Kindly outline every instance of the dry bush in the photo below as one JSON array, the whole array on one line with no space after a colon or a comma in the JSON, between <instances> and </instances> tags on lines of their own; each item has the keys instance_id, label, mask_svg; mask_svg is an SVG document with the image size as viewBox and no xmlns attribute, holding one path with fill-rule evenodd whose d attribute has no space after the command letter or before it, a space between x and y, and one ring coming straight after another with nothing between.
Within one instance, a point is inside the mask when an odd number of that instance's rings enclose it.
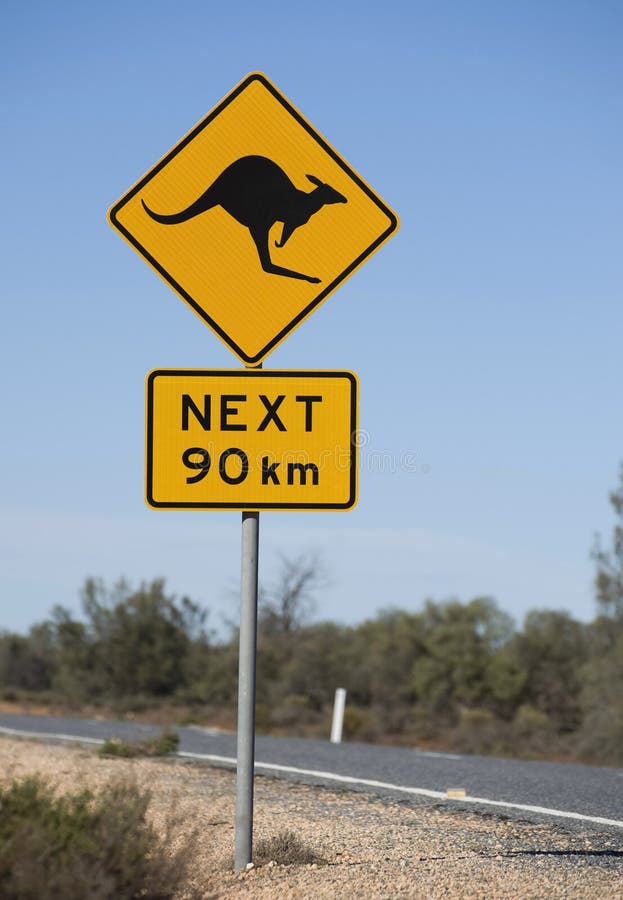
<instances>
[{"instance_id":1,"label":"dry bush","mask_svg":"<svg viewBox=\"0 0 623 900\"><path fill-rule=\"evenodd\" d=\"M192 835L182 840L172 834L175 825L171 822L164 837L160 837L145 818L151 796L130 782L118 782L95 796L90 790L68 796L58 796L47 782L36 776L16 782L0 792L0 896L6 900L127 900L140 897L146 900L165 900L174 896L183 886L195 853L196 837ZM170 845L175 836L175 850Z\"/></svg>"}]
</instances>

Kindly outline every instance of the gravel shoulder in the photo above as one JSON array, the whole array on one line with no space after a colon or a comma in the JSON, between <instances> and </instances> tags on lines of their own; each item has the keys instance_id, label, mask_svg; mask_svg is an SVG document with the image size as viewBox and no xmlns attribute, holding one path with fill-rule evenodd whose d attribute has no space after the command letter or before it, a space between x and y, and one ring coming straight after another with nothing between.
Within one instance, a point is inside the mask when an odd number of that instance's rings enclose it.
<instances>
[{"instance_id":1,"label":"gravel shoulder","mask_svg":"<svg viewBox=\"0 0 623 900\"><path fill-rule=\"evenodd\" d=\"M606 833L567 831L560 826L531 824L474 813L379 800L378 796L336 791L257 776L255 784L255 839L270 838L288 828L326 861L324 865L281 866L269 863L237 876L230 870L233 862L235 774L228 770L186 763L174 759L101 759L94 748L0 738L0 784L37 773L55 783L59 791L100 790L119 778L130 778L153 793L149 814L156 827L164 829L173 816L182 822L181 831L199 829L199 849L195 856L192 883L200 898L224 898L251 895L268 900L299 898L497 898L623 898L623 836Z\"/></svg>"}]
</instances>

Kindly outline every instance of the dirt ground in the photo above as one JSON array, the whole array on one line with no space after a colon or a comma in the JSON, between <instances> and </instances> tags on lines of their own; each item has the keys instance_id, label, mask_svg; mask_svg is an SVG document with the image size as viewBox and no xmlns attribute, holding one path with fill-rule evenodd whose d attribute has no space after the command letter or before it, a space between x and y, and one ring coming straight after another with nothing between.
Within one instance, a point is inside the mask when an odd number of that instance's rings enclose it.
<instances>
[{"instance_id":1,"label":"dirt ground","mask_svg":"<svg viewBox=\"0 0 623 900\"><path fill-rule=\"evenodd\" d=\"M200 898L254 897L275 900L294 898L466 898L586 898L598 900L623 899L623 836L607 833L567 831L561 825L538 825L429 806L415 806L382 801L377 797L289 783L258 776L255 787L255 840L267 839L290 829L324 861L320 863L284 866L271 861L238 875L233 872L235 776L231 771L169 760L98 758L95 748L0 738L0 781L2 785L36 772L54 781L60 791L99 790L118 778L132 778L153 793L149 816L159 829L172 815L184 822L183 828L200 830L199 850L195 855L191 883Z\"/></svg>"}]
</instances>

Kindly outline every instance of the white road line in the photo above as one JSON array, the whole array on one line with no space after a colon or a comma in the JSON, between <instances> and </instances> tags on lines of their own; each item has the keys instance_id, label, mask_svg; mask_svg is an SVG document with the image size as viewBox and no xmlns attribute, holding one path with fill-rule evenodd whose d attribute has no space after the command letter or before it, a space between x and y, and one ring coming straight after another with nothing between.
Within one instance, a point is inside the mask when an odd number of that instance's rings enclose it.
<instances>
[{"instance_id":1,"label":"white road line","mask_svg":"<svg viewBox=\"0 0 623 900\"><path fill-rule=\"evenodd\" d=\"M463 756L456 754L446 753L435 751L425 751L414 748L415 752L419 756L434 758L438 758L458 760L463 759Z\"/></svg>"},{"instance_id":2,"label":"white road line","mask_svg":"<svg viewBox=\"0 0 623 900\"><path fill-rule=\"evenodd\" d=\"M443 792L420 788L314 770L256 761L255 768L259 770L266 770L316 778L341 784L374 788L395 792L441 800L447 803L469 803L477 805L511 809L623 828L623 821L544 807L470 796L468 795L459 799L450 798ZM62 734L25 731L0 726L0 732L12 736L62 740L80 743L102 744L106 741L101 739ZM235 767L236 758L183 751L178 751L175 755L181 758L195 759Z\"/></svg>"},{"instance_id":3,"label":"white road line","mask_svg":"<svg viewBox=\"0 0 623 900\"><path fill-rule=\"evenodd\" d=\"M5 726L0 726L0 732L9 735L21 737L32 737L46 739L53 739L77 742L81 743L102 744L106 742L102 739L55 733L29 731L13 729Z\"/></svg>"},{"instance_id":4,"label":"white road line","mask_svg":"<svg viewBox=\"0 0 623 900\"><path fill-rule=\"evenodd\" d=\"M450 798L443 792L342 775L335 773L304 769L296 767L268 763L256 762L255 768L317 778L338 783L369 787L407 794L422 796L447 802L457 802L519 810L524 811L623 828L623 821L543 807L469 796L458 799ZM236 765L235 758L220 757L179 751L177 755L180 756Z\"/></svg>"}]
</instances>

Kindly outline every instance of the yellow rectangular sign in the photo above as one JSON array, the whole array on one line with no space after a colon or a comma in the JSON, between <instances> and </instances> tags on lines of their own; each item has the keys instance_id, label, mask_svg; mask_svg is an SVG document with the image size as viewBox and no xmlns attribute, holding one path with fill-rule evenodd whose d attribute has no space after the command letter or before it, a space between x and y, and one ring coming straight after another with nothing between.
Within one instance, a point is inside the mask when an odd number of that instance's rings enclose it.
<instances>
[{"instance_id":1,"label":"yellow rectangular sign","mask_svg":"<svg viewBox=\"0 0 623 900\"><path fill-rule=\"evenodd\" d=\"M357 503L357 455L358 377L347 371L218 370L159 369L148 374L146 386L146 503L154 509L305 510L348 510Z\"/></svg>"}]
</instances>

